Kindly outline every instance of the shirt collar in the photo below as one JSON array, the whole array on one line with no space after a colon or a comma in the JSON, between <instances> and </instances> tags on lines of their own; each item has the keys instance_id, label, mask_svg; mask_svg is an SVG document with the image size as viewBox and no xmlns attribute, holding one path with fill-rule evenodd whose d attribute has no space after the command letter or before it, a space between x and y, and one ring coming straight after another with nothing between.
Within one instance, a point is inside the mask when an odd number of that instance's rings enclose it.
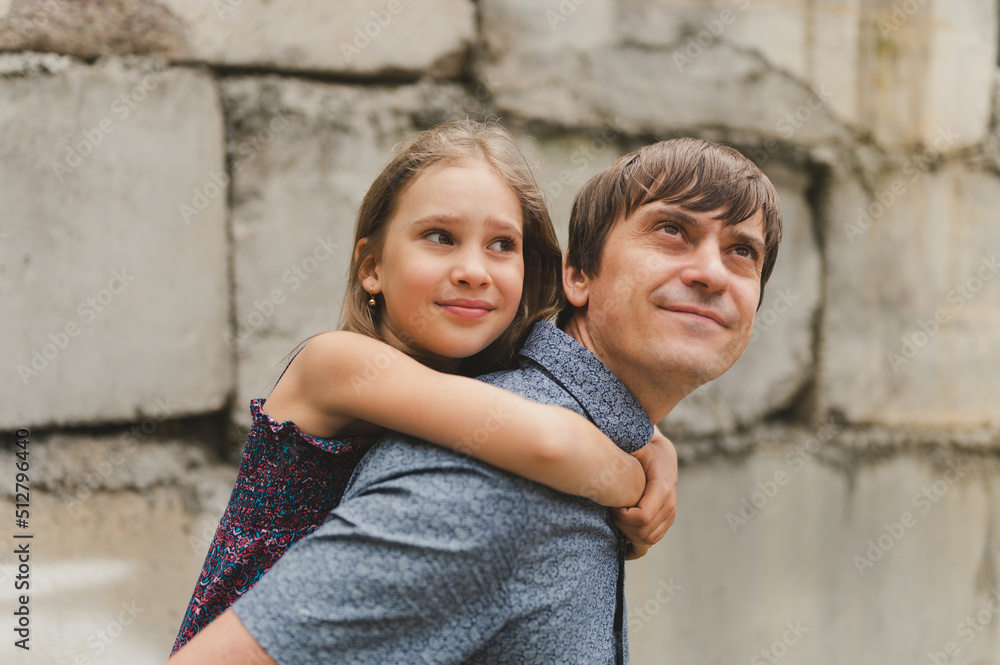
<instances>
[{"instance_id":1,"label":"shirt collar","mask_svg":"<svg viewBox=\"0 0 1000 665\"><path fill-rule=\"evenodd\" d=\"M520 353L524 357L538 364L553 376L578 402L595 425L625 451L631 453L644 446L653 434L653 425L635 398L625 386L594 354L551 322L545 321L535 324Z\"/></svg>"}]
</instances>

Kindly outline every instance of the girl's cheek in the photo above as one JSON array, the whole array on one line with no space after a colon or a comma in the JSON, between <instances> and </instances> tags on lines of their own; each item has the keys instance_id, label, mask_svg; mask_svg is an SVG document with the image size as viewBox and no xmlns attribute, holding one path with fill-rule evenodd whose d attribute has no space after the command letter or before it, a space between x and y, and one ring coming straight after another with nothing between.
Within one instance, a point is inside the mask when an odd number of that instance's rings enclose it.
<instances>
[{"instance_id":1,"label":"girl's cheek","mask_svg":"<svg viewBox=\"0 0 1000 665\"><path fill-rule=\"evenodd\" d=\"M409 318L409 327L414 333L419 334L426 330L428 323L423 311L413 312Z\"/></svg>"}]
</instances>

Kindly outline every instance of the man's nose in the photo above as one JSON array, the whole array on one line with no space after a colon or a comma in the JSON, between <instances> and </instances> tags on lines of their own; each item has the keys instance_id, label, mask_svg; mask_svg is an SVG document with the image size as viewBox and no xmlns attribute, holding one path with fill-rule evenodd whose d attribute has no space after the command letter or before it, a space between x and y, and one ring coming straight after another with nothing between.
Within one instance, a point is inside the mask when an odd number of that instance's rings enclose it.
<instances>
[{"instance_id":1,"label":"man's nose","mask_svg":"<svg viewBox=\"0 0 1000 665\"><path fill-rule=\"evenodd\" d=\"M720 248L712 243L701 243L689 256L688 262L681 274L682 282L686 285L701 291L706 295L718 293L725 290L729 282L729 273L725 266Z\"/></svg>"},{"instance_id":2,"label":"man's nose","mask_svg":"<svg viewBox=\"0 0 1000 665\"><path fill-rule=\"evenodd\" d=\"M483 252L470 248L456 254L457 261L452 270L452 279L453 283L476 287L490 286L491 278Z\"/></svg>"}]
</instances>

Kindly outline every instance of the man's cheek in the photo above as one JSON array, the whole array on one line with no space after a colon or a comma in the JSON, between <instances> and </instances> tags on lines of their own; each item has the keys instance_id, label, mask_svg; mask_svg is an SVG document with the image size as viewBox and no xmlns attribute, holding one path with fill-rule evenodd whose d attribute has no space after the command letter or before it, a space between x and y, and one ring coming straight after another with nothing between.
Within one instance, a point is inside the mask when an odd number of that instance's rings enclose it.
<instances>
[{"instance_id":1,"label":"man's cheek","mask_svg":"<svg viewBox=\"0 0 1000 665\"><path fill-rule=\"evenodd\" d=\"M592 282L588 296L587 307L590 314L595 315L604 320L616 320L625 315L631 295L630 283L625 277L607 280L603 274L598 279Z\"/></svg>"},{"instance_id":2,"label":"man's cheek","mask_svg":"<svg viewBox=\"0 0 1000 665\"><path fill-rule=\"evenodd\" d=\"M604 296L613 302L620 302L630 297L632 291L634 287L634 279L632 275L623 272L616 275L611 284L610 293L603 293ZM604 288L599 291L606 291Z\"/></svg>"},{"instance_id":3,"label":"man's cheek","mask_svg":"<svg viewBox=\"0 0 1000 665\"><path fill-rule=\"evenodd\" d=\"M745 330L748 337L751 335L754 324L757 317L760 313L758 306L761 301L761 294L758 282L751 287L747 288L743 298L737 304L738 310L740 315L743 320Z\"/></svg>"},{"instance_id":4,"label":"man's cheek","mask_svg":"<svg viewBox=\"0 0 1000 665\"><path fill-rule=\"evenodd\" d=\"M755 313L751 312L746 318L746 321L743 330L741 331L742 349L745 349L753 335L755 318Z\"/></svg>"},{"instance_id":5,"label":"man's cheek","mask_svg":"<svg viewBox=\"0 0 1000 665\"><path fill-rule=\"evenodd\" d=\"M754 338L754 331L755 313L752 309L748 312L740 310L739 324L732 331L732 336L728 346L735 356L732 360L733 362L741 356Z\"/></svg>"}]
</instances>

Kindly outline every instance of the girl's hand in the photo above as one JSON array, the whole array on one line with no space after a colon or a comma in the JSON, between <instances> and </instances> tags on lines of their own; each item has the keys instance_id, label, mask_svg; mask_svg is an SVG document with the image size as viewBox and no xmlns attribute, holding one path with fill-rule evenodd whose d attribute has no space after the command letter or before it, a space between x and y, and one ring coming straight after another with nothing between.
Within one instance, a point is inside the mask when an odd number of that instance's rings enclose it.
<instances>
[{"instance_id":1,"label":"girl's hand","mask_svg":"<svg viewBox=\"0 0 1000 665\"><path fill-rule=\"evenodd\" d=\"M614 523L625 535L628 541L626 560L637 559L645 554L651 546L660 540L675 520L676 510L677 455L673 444L657 429L647 445L633 454L640 462L646 475L646 488L636 507L614 509Z\"/></svg>"}]
</instances>

